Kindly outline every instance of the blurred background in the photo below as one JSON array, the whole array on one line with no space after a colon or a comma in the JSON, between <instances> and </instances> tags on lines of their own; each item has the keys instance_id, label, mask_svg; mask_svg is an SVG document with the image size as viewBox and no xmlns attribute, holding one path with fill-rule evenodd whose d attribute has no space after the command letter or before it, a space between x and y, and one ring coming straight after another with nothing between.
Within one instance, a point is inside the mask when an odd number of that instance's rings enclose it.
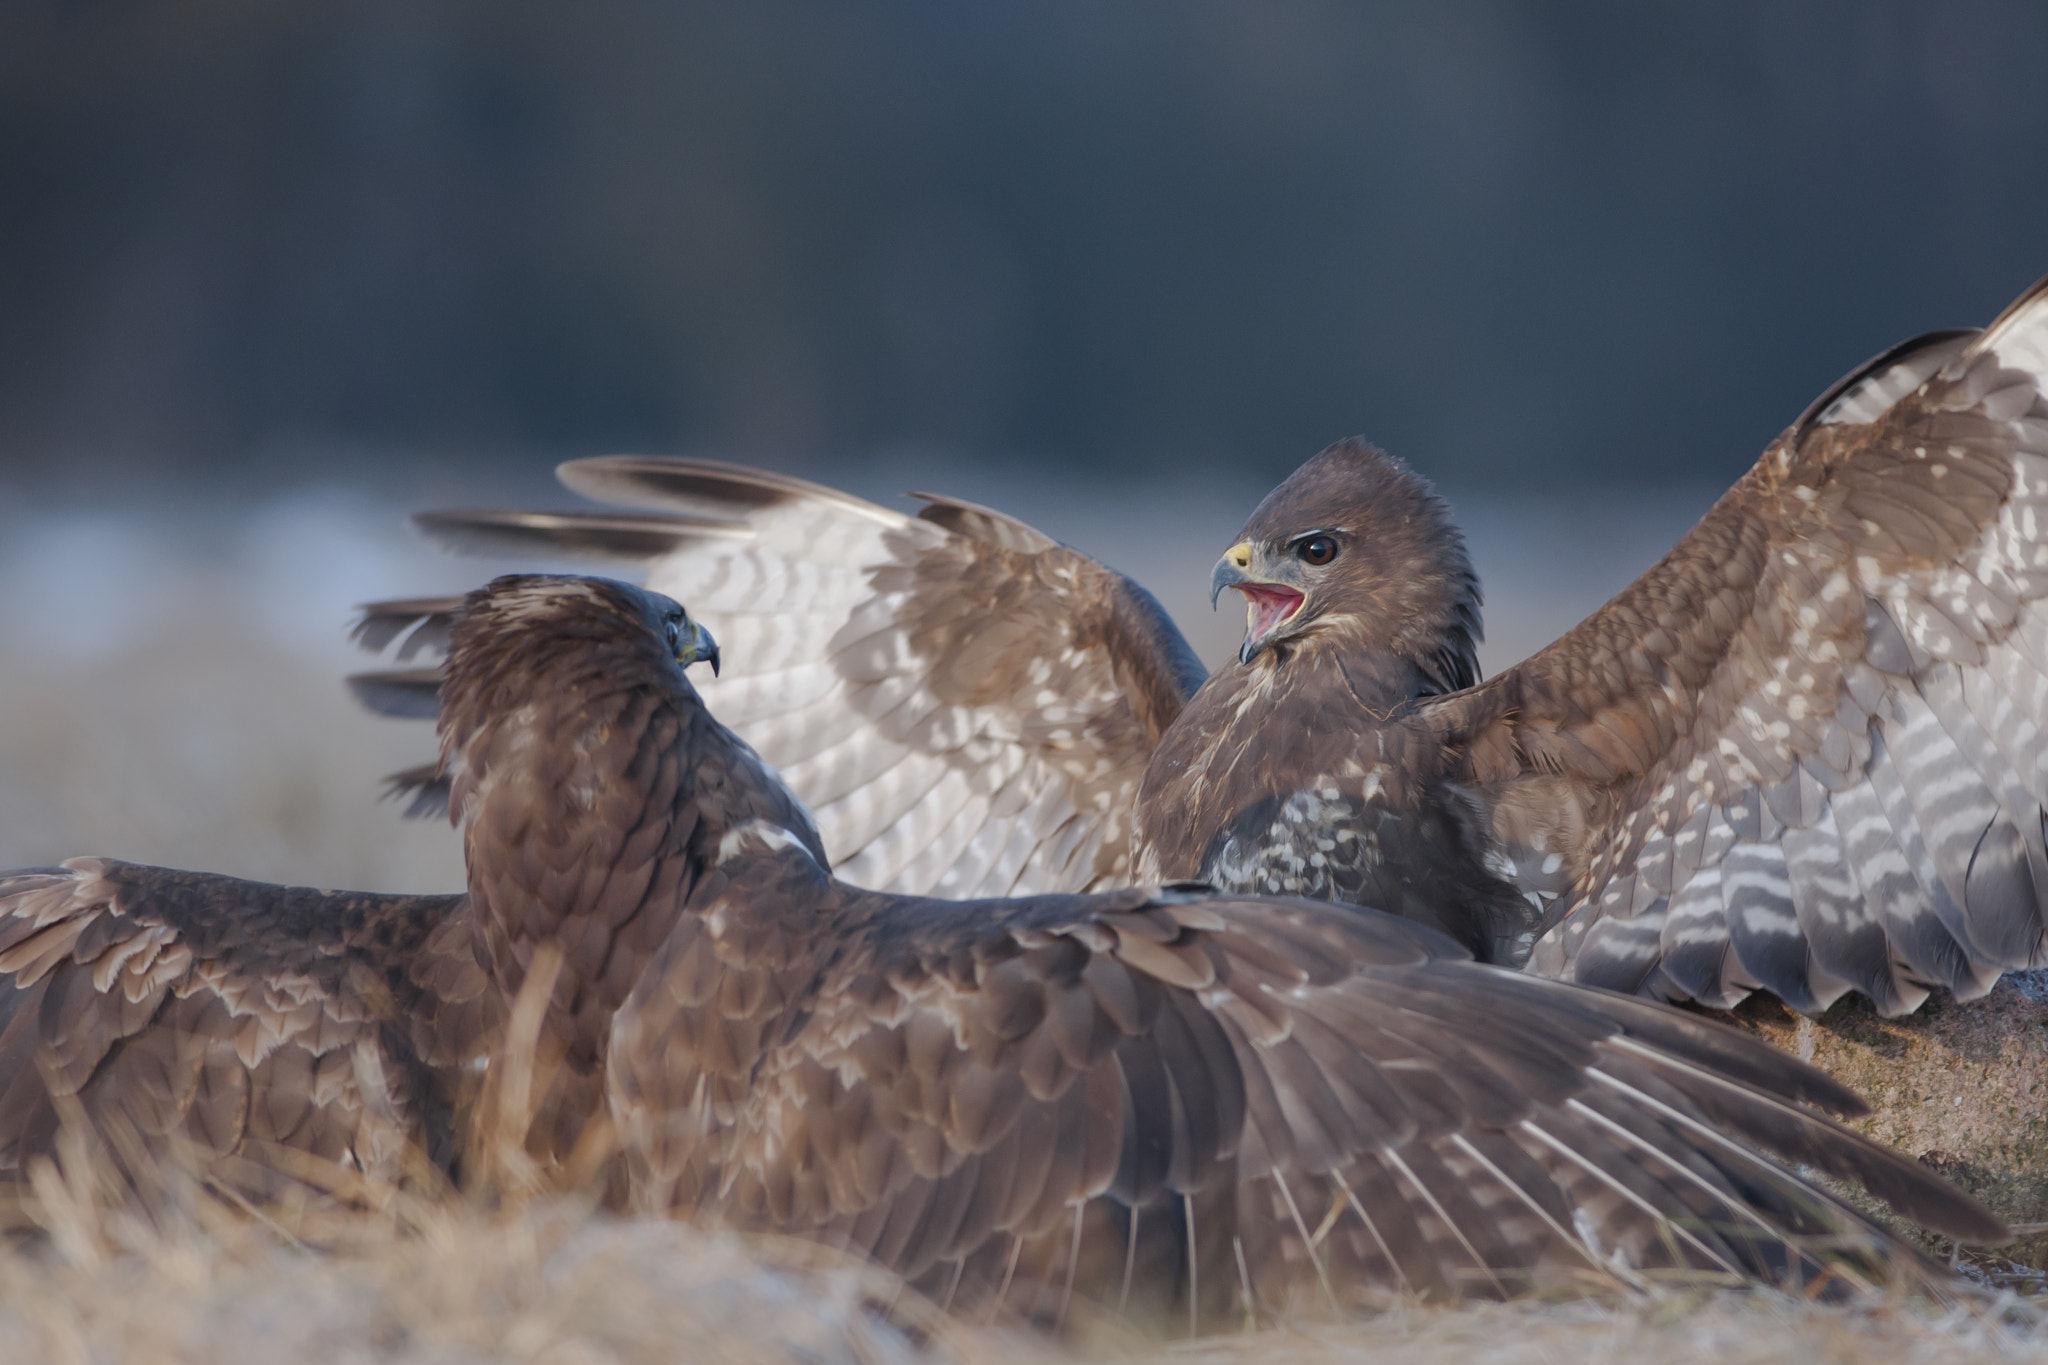
<instances>
[{"instance_id":1,"label":"blurred background","mask_svg":"<svg viewBox=\"0 0 2048 1365\"><path fill-rule=\"evenodd\" d=\"M1487 586L1490 668L1545 642L1650 563L1825 385L1874 351L1923 329L1984 323L2048 266L2048 8L2037 0L1658 3L962 2L392 0L290 6L238 0L0 0L0 866L90 851L316 883L424 889L460 881L452 837L376 803L376 775L426 757L427 730L356 717L339 687L350 606L380 596L469 587L503 565L440 558L409 535L407 511L460 504L572 505L548 475L557 459L621 450L723 456L816 477L880 499L927 487L1006 508L1146 581L1217 659L1241 625L1202 600L1207 568L1264 489L1330 439L1363 432L1433 477L1456 504Z\"/></svg>"}]
</instances>

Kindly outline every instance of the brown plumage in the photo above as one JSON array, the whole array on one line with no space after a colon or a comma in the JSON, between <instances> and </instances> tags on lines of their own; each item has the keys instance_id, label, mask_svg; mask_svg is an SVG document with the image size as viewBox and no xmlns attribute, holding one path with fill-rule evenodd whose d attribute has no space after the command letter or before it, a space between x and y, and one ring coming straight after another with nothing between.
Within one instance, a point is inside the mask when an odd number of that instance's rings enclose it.
<instances>
[{"instance_id":1,"label":"brown plumage","mask_svg":"<svg viewBox=\"0 0 2048 1365\"><path fill-rule=\"evenodd\" d=\"M418 519L428 534L456 546L628 561L654 555L648 586L685 598L731 651L731 668L703 685L707 700L783 774L809 807L834 864L863 886L944 895L995 895L1129 885L1133 874L1129 813L1147 758L1204 671L1159 604L1136 584L1012 519L962 501L932 497L914 518L784 476L703 462L616 457L565 464L561 477L580 492L664 508L622 532L617 514L439 513ZM439 649L459 599L389 603L368 610L361 636L374 649L398 639L402 661L420 648ZM417 667L355 678L358 696L387 715L432 717L438 671ZM444 801L429 766L400 776L424 813Z\"/></svg>"},{"instance_id":2,"label":"brown plumage","mask_svg":"<svg viewBox=\"0 0 2048 1365\"><path fill-rule=\"evenodd\" d=\"M1934 986L1981 994L2003 970L2042 963L2048 898L2048 607L2048 288L2037 284L1986 331L1939 333L1893 348L1832 387L1658 566L1546 651L1474 687L1479 594L1440 503L1402 466L1354 442L1317 456L1264 503L1217 573L1250 596L1253 646L1194 693L1179 637L1154 609L1109 614L1142 628L1092 631L1115 575L984 509L907 517L793 480L692 461L577 461L562 477L595 496L670 509L622 540L603 521L482 513L435 518L428 529L450 540L610 549L762 645L759 669L729 680L730 714L818 811L825 845L854 879L898 891L1068 891L1157 876L1360 900L1442 928L1485 957L1529 959L1543 973L1724 1007L1763 987L1809 1013L1856 989L1889 1014L1913 1010ZM433 673L422 669L400 693L431 702ZM1325 531L1336 553L1319 565L1302 554ZM973 643L993 635L1014 646L996 660Z\"/></svg>"},{"instance_id":3,"label":"brown plumage","mask_svg":"<svg viewBox=\"0 0 2048 1365\"><path fill-rule=\"evenodd\" d=\"M136 1151L162 1155L171 1144L198 1157L211 1177L258 1196L276 1190L295 1153L391 1180L407 1174L407 1149L451 1170L456 1159L458 1105L497 1018L497 1001L471 947L460 896L388 896L282 887L82 857L58 867L0 873L0 1179L19 1180L33 1157L52 1153L61 1120L82 1115L108 1139L107 1154L138 1181L153 1175Z\"/></svg>"},{"instance_id":4,"label":"brown plumage","mask_svg":"<svg viewBox=\"0 0 2048 1365\"><path fill-rule=\"evenodd\" d=\"M1892 349L1833 386L1660 564L1556 644L1482 685L1450 692L1435 661L1470 638L1454 537L1413 534L1416 515L1372 486L1392 465L1366 452L1326 451L1281 487L1247 526L1246 543L1218 567L1218 586L1306 585L1307 601L1209 682L1180 716L1149 769L1137 812L1151 870L1286 890L1311 851L1341 830L1380 844L1350 888L1326 874L1308 889L1402 910L1443 885L1453 912L1480 913L1498 943L1517 920L1502 890L1521 891L1540 915L1534 967L1602 985L1727 1007L1759 986L1810 1012L1857 988L1889 1013L1913 1009L1934 985L1978 995L2005 969L2041 963L2048 880L2041 836L2048 753L2048 520L2048 281L1981 333L1942 333ZM1302 566L1303 535L1348 520L1361 528L1322 570ZM1248 750L1262 756L1218 780L1219 765ZM1397 613L1373 610L1395 591L1409 599ZM1417 853L1418 832L1452 831Z\"/></svg>"},{"instance_id":5,"label":"brown plumage","mask_svg":"<svg viewBox=\"0 0 2048 1365\"><path fill-rule=\"evenodd\" d=\"M133 923L168 924L185 890L225 912L177 920L189 959L158 1000L186 999L177 981L226 973L244 993L294 994L311 1021L345 1020L377 992L351 982L381 962L386 986L438 978L439 944L457 943L503 1002L544 947L561 954L542 1036L568 1063L559 1132L601 1115L623 1142L623 1197L635 1207L821 1239L865 1253L960 1310L1056 1324L1078 1299L1173 1328L1266 1319L1292 1309L1642 1283L1667 1272L1804 1284L1820 1290L1941 1272L1782 1163L1860 1181L1911 1218L1964 1239L2000 1238L1998 1221L1924 1168L1819 1116L1860 1110L1840 1085L1754 1040L1662 1006L1474 964L1443 936L1391 916L1315 901L1261 901L1173 887L959 903L864 890L834 879L802 806L744 742L710 716L681 667L712 647L676 604L602 579L501 578L455 616L442 692L441 763L470 866L470 894L407 913L330 893L277 893L191 874L147 873L122 912ZM87 928L11 961L17 995L63 981L9 1025L19 1048L112 1031L163 1054L185 1044L181 1018L148 1013ZM69 1075L131 1115L146 1087L113 1050ZM284 1070L244 1074L250 1113L303 1107L305 1082ZM23 943L52 932L40 884L0 902ZM409 1022L434 1020L449 992L406 986ZM8 1084L31 1091L51 1073L20 1065ZM295 976L266 955L299 938ZM345 1087L321 1111L347 1115Z\"/></svg>"},{"instance_id":6,"label":"brown plumage","mask_svg":"<svg viewBox=\"0 0 2048 1365\"><path fill-rule=\"evenodd\" d=\"M1442 929L1484 961L1520 961L1532 936L1536 917L1514 884L1488 869L1479 809L1463 789L1438 737L1415 724L1416 702L1470 686L1478 677L1479 587L1447 508L1407 467L1362 442L1350 440L1319 453L1263 501L1219 566L1213 587L1246 589L1250 630L1237 662L1220 669L1189 701L1151 758L1137 798L1141 877L1196 877L1230 891L1311 896L1368 905Z\"/></svg>"},{"instance_id":7,"label":"brown plumage","mask_svg":"<svg viewBox=\"0 0 2048 1365\"><path fill-rule=\"evenodd\" d=\"M2006 970L2043 962L2048 876L2041 830L2048 792L2048 286L2043 280L1982 333L1936 333L1880 355L1826 392L1666 558L1560 642L1478 688L1423 706L1420 720L1442 738L1487 814L1495 849L1525 887L1554 892L1563 923L1537 947L1539 971L1725 1007L1759 986L1816 1013L1848 989L1867 992L1887 1014L1913 1010L1935 985L1974 997ZM1558 864L1539 888L1526 870L1554 858Z\"/></svg>"}]
</instances>

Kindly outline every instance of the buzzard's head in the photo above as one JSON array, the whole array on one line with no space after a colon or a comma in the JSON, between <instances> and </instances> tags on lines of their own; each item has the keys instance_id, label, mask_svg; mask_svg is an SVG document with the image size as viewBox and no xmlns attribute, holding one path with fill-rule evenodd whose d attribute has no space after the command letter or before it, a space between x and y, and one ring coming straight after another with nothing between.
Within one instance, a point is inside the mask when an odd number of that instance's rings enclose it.
<instances>
[{"instance_id":1,"label":"buzzard's head","mask_svg":"<svg viewBox=\"0 0 2048 1365\"><path fill-rule=\"evenodd\" d=\"M535 706L568 705L572 697L674 675L674 666L708 661L716 673L720 654L712 636L671 598L627 584L602 578L555 575L507 575L468 595L454 622L440 688L440 717L445 747L462 744L461 737L531 714Z\"/></svg>"},{"instance_id":2,"label":"buzzard's head","mask_svg":"<svg viewBox=\"0 0 2048 1365\"><path fill-rule=\"evenodd\" d=\"M450 782L449 816L454 823L463 823L471 794L493 769L548 772L555 782L588 763L615 726L619 708L607 702L650 688L695 696L676 666L702 661L718 667L718 648L709 633L669 597L614 580L561 575L507 575L468 595L453 621L439 689L440 764L437 775Z\"/></svg>"},{"instance_id":3,"label":"buzzard's head","mask_svg":"<svg viewBox=\"0 0 2048 1365\"><path fill-rule=\"evenodd\" d=\"M450 671L459 671L470 656L491 654L494 646L521 649L538 659L557 653L582 656L619 649L658 650L682 666L708 661L715 675L719 670L719 650L710 633L670 597L614 580L570 575L504 575L467 597L452 633Z\"/></svg>"},{"instance_id":4,"label":"buzzard's head","mask_svg":"<svg viewBox=\"0 0 2048 1365\"><path fill-rule=\"evenodd\" d=\"M1477 681L1476 642L1480 636L1479 589L1462 541L1441 498L1404 464L1356 438L1333 445L1309 460L1262 501L1213 572L1212 600L1231 587L1248 599L1247 632L1238 657L1246 665L1265 652L1283 655L1294 643L1328 635L1406 658L1422 671L1429 691L1453 691Z\"/></svg>"}]
</instances>

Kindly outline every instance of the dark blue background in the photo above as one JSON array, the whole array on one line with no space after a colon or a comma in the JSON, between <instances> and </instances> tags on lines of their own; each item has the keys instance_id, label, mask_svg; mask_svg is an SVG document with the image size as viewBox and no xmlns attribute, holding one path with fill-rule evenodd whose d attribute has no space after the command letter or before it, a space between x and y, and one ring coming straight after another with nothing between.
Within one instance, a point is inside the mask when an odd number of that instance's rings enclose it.
<instances>
[{"instance_id":1,"label":"dark blue background","mask_svg":"<svg viewBox=\"0 0 2048 1365\"><path fill-rule=\"evenodd\" d=\"M1837 373L1907 333L1984 321L2048 265L2048 7L2037 0L1383 5L1229 0L684 4L669 0L263 3L252 0L4 0L0 39L0 482L77 488L214 474L262 487L350 469L373 481L422 467L538 471L552 458L623 448L722 455L816 472L907 456L1126 473L1223 471L1267 483L1331 438L1361 431L1459 487L1730 478Z\"/></svg>"}]
</instances>

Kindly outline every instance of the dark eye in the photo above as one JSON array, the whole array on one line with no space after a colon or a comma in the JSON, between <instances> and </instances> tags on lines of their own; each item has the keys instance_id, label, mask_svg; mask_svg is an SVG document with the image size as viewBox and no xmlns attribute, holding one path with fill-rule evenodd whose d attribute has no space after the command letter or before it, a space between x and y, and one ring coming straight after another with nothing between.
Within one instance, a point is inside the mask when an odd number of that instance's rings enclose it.
<instances>
[{"instance_id":1,"label":"dark eye","mask_svg":"<svg viewBox=\"0 0 2048 1365\"><path fill-rule=\"evenodd\" d=\"M1307 564L1317 566L1328 564L1337 556L1338 544L1333 537L1326 535L1319 535L1310 538L1300 544L1297 548L1298 557Z\"/></svg>"},{"instance_id":2,"label":"dark eye","mask_svg":"<svg viewBox=\"0 0 2048 1365\"><path fill-rule=\"evenodd\" d=\"M666 639L668 647L671 653L679 652L680 643L681 617L672 617L666 620Z\"/></svg>"}]
</instances>

